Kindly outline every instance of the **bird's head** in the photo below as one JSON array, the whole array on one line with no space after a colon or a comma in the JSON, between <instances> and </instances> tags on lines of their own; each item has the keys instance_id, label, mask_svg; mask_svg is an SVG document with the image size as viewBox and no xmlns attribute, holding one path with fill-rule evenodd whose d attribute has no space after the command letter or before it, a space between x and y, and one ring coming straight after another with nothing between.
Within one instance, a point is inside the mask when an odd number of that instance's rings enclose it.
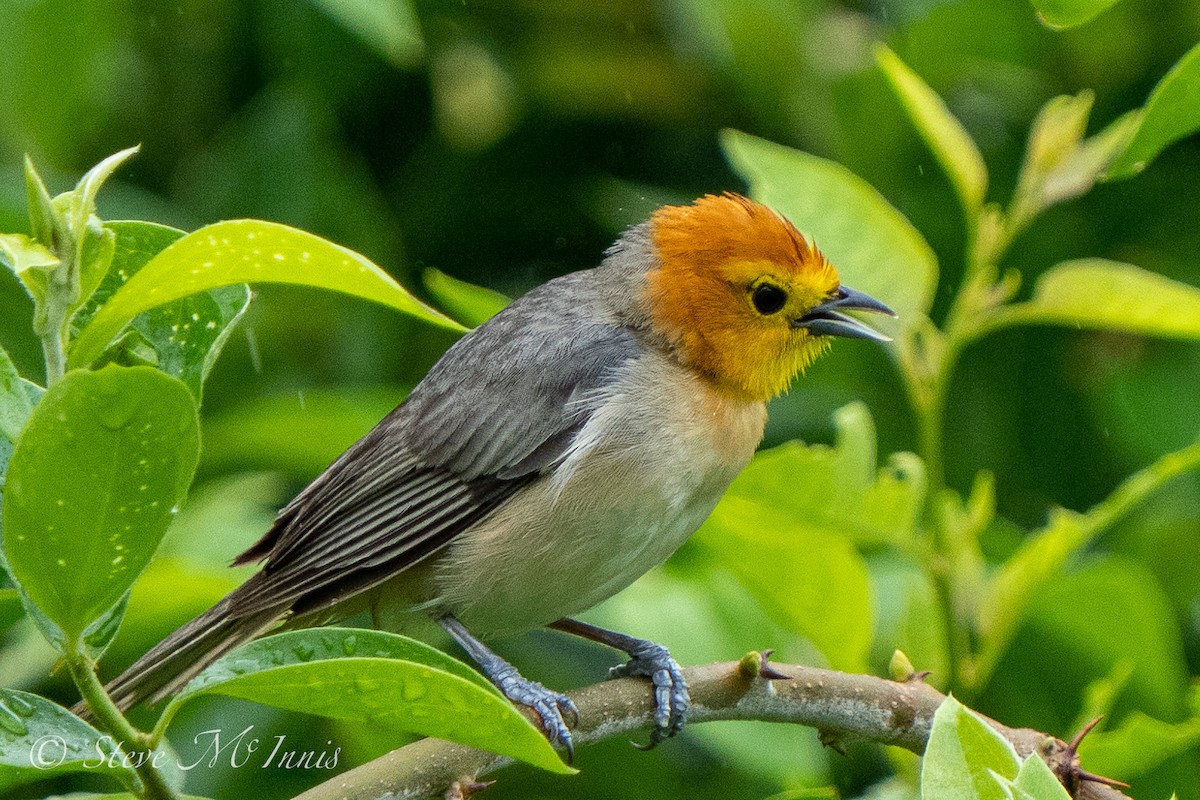
<instances>
[{"instance_id":1,"label":"bird's head","mask_svg":"<svg viewBox=\"0 0 1200 800\"><path fill-rule=\"evenodd\" d=\"M687 206L665 206L650 219L649 234L659 264L647 274L647 298L653 327L665 335L685 363L704 374L720 389L748 400L766 400L784 391L793 379L828 347L830 335L884 340L888 338L843 313L846 309L893 313L884 304L842 285L835 267L788 221L763 205L729 192L721 196L708 195Z\"/></svg>"}]
</instances>

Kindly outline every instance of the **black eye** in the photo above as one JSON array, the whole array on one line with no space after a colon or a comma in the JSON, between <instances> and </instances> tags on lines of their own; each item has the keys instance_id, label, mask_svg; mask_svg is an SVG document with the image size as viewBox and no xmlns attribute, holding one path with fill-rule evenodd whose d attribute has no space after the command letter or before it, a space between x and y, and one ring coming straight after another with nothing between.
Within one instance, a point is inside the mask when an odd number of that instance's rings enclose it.
<instances>
[{"instance_id":1,"label":"black eye","mask_svg":"<svg viewBox=\"0 0 1200 800\"><path fill-rule=\"evenodd\" d=\"M774 314L782 309L788 300L786 291L775 285L768 283L762 283L753 288L751 298L755 307L761 314L766 315Z\"/></svg>"}]
</instances>

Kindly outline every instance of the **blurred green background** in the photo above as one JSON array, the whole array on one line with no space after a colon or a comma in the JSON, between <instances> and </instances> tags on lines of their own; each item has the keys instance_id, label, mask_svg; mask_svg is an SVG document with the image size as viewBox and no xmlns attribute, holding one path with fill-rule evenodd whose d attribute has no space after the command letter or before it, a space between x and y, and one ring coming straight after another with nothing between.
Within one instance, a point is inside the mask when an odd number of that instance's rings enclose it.
<instances>
[{"instance_id":1,"label":"blurred green background","mask_svg":"<svg viewBox=\"0 0 1200 800\"><path fill-rule=\"evenodd\" d=\"M135 142L143 151L100 194L101 217L149 219L191 229L219 219L255 216L305 228L366 254L419 294L427 267L513 295L561 273L594 265L614 236L661 204L743 187L721 156L717 132L730 126L838 161L877 187L933 243L943 272L934 318L944 311L962 270L963 224L953 192L873 64L872 45L885 41L941 95L979 143L992 174L991 198L1008 198L1034 114L1049 97L1090 88L1096 92L1092 131L1143 103L1156 82L1200 37L1200 4L1191 0L1125 0L1086 26L1063 32L1047 29L1024 0L826 2L820 0L428 0L1 0L0 22L0 231L27 231L21 159L28 152L55 193L103 157ZM271 286L256 289L256 302L218 364L204 394L205 453L199 483L161 564L138 591L177 594L173 611L138 614L139 593L108 667L113 670L231 585L215 567L253 540L277 505L399 400L453 338L380 308L330 295ZM964 493L981 468L995 472L1000 514L1014 524L993 531L986 543L999 558L1054 505L1083 510L1107 494L1122 477L1200 434L1200 347L1120 335L1033 328L1005 331L970 348L952 388L948 424L947 482ZM657 797L764 797L787 788L836 783L851 797L890 770L877 750L853 748L848 758L826 758L811 730L732 725L687 735L647 756L618 741L580 752L572 797ZM1200 286L1200 144L1194 137L1169 149L1137 178L1105 185L1040 217L1005 258L1029 283L1059 260L1092 255L1127 261ZM750 648L781 646L788 658L813 658L813 651L764 621L740 589L717 575L690 582L687 551L597 616L669 643L683 661L737 657ZM1101 547L1144 580L1170 625L1171 680L1200 674L1200 482L1178 480L1104 540ZM914 429L900 384L879 349L838 341L836 351L773 408L768 440L830 441L834 409L861 397L877 419L882 454L914 447ZM1086 686L1118 661L1094 663L1032 624L978 707L1009 722L1067 735ZM538 633L503 648L537 678L565 687L602 676L609 655ZM287 731L317 750L334 741L355 762L396 742L232 703L195 713L194 731L231 714ZM40 349L29 328L30 305L15 278L0 273L0 341L26 376L41 380ZM213 796L289 796L318 774L276 774L269 785L237 771L197 770L188 789ZM1128 658L1110 611L1091 611L1080 597L1115 598L1102 586L1064 586L1046 608L1071 607ZM1144 796L1200 797L1195 750L1172 761ZM560 797L564 780L514 769L487 797ZM0 671L31 686L50 662L31 643ZM1185 710L1165 700L1155 715L1179 719Z\"/></svg>"}]
</instances>

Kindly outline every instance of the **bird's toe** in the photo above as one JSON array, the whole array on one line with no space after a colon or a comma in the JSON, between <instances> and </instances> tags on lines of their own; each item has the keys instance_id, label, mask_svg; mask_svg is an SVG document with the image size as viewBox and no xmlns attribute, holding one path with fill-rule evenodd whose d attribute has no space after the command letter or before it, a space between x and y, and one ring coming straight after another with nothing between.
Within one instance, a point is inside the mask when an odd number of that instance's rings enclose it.
<instances>
[{"instance_id":1,"label":"bird's toe","mask_svg":"<svg viewBox=\"0 0 1200 800\"><path fill-rule=\"evenodd\" d=\"M570 715L573 725L577 725L579 720L578 710L573 701L565 695L548 689L539 683L520 678L509 681L500 687L505 695L513 702L531 708L537 715L548 740L553 744L561 744L566 751L568 764L573 760L573 740L570 728L566 722L566 716Z\"/></svg>"},{"instance_id":2,"label":"bird's toe","mask_svg":"<svg viewBox=\"0 0 1200 800\"><path fill-rule=\"evenodd\" d=\"M690 701L687 685L680 666L664 646L646 641L627 663L613 668L610 672L611 677L641 676L649 678L654 688L655 704L655 727L652 732L649 748L656 746L668 737L676 735L684 726Z\"/></svg>"}]
</instances>

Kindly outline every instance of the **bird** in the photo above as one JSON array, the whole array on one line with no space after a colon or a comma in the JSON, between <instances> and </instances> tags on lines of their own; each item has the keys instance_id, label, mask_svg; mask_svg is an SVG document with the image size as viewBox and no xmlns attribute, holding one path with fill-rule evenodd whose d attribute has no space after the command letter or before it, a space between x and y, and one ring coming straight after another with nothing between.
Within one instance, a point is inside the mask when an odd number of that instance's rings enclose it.
<instances>
[{"instance_id":1,"label":"bird","mask_svg":"<svg viewBox=\"0 0 1200 800\"><path fill-rule=\"evenodd\" d=\"M569 697L524 677L484 641L546 626L599 642L629 655L611 674L649 678L656 702L650 747L683 729L690 699L681 669L666 647L574 619L667 559L702 524L737 474L749 463L764 434L767 401L781 393L838 337L889 341L847 310L895 315L884 303L842 284L836 268L789 220L759 202L728 192L661 208L620 235L597 266L555 278L533 289L453 344L398 406L280 510L269 531L234 560L234 565L260 564L259 570L211 608L167 637L106 686L119 708L160 700L178 691L203 668L239 645L275 630L327 624L367 610L435 620L512 703L531 707L550 741L572 755L571 729L579 714Z\"/></svg>"}]
</instances>

